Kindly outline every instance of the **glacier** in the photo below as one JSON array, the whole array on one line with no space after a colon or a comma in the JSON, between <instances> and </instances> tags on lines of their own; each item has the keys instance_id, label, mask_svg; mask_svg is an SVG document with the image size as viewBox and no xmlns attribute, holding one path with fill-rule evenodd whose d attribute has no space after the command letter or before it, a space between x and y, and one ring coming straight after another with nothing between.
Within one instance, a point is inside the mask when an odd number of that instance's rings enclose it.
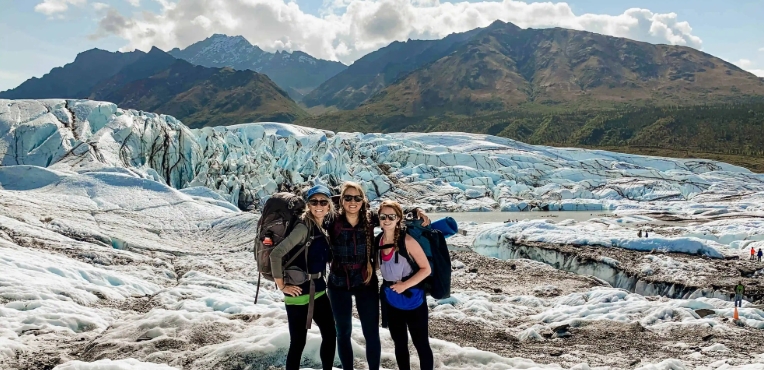
<instances>
[{"instance_id":1,"label":"glacier","mask_svg":"<svg viewBox=\"0 0 764 370\"><path fill-rule=\"evenodd\" d=\"M191 130L171 116L120 108L106 101L52 100L0 100L0 282L0 369L241 369L283 365L289 339L282 295L271 285L263 285L258 304L252 303L257 275L251 253L258 208L271 193L321 183L335 188L344 180L361 181L373 202L391 198L435 212L503 211L517 221L479 224L459 223L468 233L448 239L454 250L454 295L445 301L428 298L432 321L439 323L431 339L438 369L496 369L623 368L636 358L635 369L694 368L764 369L764 310L747 300L736 323L725 286L698 290L728 278L750 247L764 247L764 176L736 166L709 160L660 158L581 149L534 146L495 136L458 133L339 133L280 123L253 123ZM603 334L612 328L622 330L626 342L635 330L648 335L643 353L621 347L605 354L585 345L587 330ZM304 367L317 366L320 335L311 329L303 360ZM384 368L394 368L393 347L387 329L381 329ZM354 320L354 347L358 361L364 362L360 324ZM585 221L573 221L556 211L587 211L593 215ZM560 214L559 220L526 220L529 212ZM470 329L484 330L488 342L470 342ZM749 282L764 275L764 268L746 270ZM490 345L520 343L509 352ZM562 355L549 355L549 348L565 348ZM650 230L650 238L637 237L637 230ZM585 264L565 256L588 258Z\"/></svg>"},{"instance_id":2,"label":"glacier","mask_svg":"<svg viewBox=\"0 0 764 370\"><path fill-rule=\"evenodd\" d=\"M256 208L263 199L277 190L298 188L313 183L321 183L334 187L346 180L360 181L373 201L383 196L417 204L429 210L452 211L609 210L623 204L665 201L716 201L741 193L764 193L764 176L740 167L708 160L658 158L590 150L533 146L495 136L459 133L387 134L338 133L278 123L256 123L190 130L171 116L121 109L111 103L82 100L0 100L0 165L31 165L71 170L81 172L104 168L123 168L179 189L190 187L207 187L241 209Z\"/></svg>"},{"instance_id":3,"label":"glacier","mask_svg":"<svg viewBox=\"0 0 764 370\"><path fill-rule=\"evenodd\" d=\"M96 171L69 173L31 166L3 166L0 178L38 178L33 187L24 188L18 184L0 190L0 337L0 368L75 370L110 369L241 369L256 364L262 368L282 366L288 344L288 329L281 294L271 285L263 285L258 305L253 303L256 275L251 262L251 247L257 215L217 204L218 197L196 190L190 194L128 172ZM454 261L456 289L449 300L428 299L432 319L444 326L474 323L482 328L542 346L555 345L545 334L567 324L572 332L601 325L630 327L638 324L657 335L673 337L677 330L701 330L719 336L759 338L752 330L764 329L764 310L748 304L739 311L747 327L726 326L722 320L733 316L731 304L716 298L655 299L605 286L592 286L585 276L559 274L553 267L528 260L515 261L520 276L537 273L544 277L543 282L530 275L527 283L503 275L515 270L496 268L486 277L504 291L478 289L474 282L490 261L468 261L463 254ZM589 369L589 361L607 361L606 357L575 350L556 361L496 354L433 336L432 343L439 369ZM659 351L639 365L642 369L661 368L666 360L675 368L690 367L728 359L737 364L730 369L762 369L764 356L742 360L730 351L693 351L688 344L679 359L660 358ZM320 337L316 327L309 332L303 367L316 367ZM387 329L381 329L383 359L393 360L393 346ZM363 361L363 340L360 330L353 331L357 360ZM701 319L694 311L702 308L715 312Z\"/></svg>"}]
</instances>

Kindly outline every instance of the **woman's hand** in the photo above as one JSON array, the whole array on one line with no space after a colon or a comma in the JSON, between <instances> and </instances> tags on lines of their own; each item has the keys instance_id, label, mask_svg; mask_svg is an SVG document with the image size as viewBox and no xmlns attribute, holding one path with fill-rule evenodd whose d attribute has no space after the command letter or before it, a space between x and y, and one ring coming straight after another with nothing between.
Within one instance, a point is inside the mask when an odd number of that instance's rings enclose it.
<instances>
[{"instance_id":1,"label":"woman's hand","mask_svg":"<svg viewBox=\"0 0 764 370\"><path fill-rule=\"evenodd\" d=\"M301 291L302 292L300 287L291 285L288 285L281 289L281 291L286 295L288 295L294 297L301 295Z\"/></svg>"},{"instance_id":2,"label":"woman's hand","mask_svg":"<svg viewBox=\"0 0 764 370\"><path fill-rule=\"evenodd\" d=\"M401 294L406 291L409 287L405 282L398 281L390 287L392 290L399 294Z\"/></svg>"},{"instance_id":3,"label":"woman's hand","mask_svg":"<svg viewBox=\"0 0 764 370\"><path fill-rule=\"evenodd\" d=\"M418 218L422 219L422 226L427 226L430 224L430 220L426 213L422 210L419 208L417 208L417 214Z\"/></svg>"}]
</instances>

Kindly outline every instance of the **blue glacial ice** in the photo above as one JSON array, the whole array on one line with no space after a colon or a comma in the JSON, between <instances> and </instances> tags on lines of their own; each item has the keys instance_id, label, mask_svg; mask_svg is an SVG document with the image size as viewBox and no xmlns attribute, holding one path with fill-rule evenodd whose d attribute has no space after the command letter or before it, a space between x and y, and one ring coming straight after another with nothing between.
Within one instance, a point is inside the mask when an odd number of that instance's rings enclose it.
<instances>
[{"instance_id":1,"label":"blue glacial ice","mask_svg":"<svg viewBox=\"0 0 764 370\"><path fill-rule=\"evenodd\" d=\"M339 133L280 123L255 123L191 130L171 116L118 108L113 103L84 100L0 100L0 164L42 166L61 171L89 172L118 169L142 177L163 182L177 189L207 187L241 210L257 205L275 191L303 187L317 182L335 187L345 180L360 181L373 201L384 197L422 206L432 211L454 211L601 210L655 201L712 201L742 194L761 194L764 190L764 176L740 167L710 160L661 158L582 149L536 146L489 135L457 133L408 133L386 134Z\"/></svg>"}]
</instances>

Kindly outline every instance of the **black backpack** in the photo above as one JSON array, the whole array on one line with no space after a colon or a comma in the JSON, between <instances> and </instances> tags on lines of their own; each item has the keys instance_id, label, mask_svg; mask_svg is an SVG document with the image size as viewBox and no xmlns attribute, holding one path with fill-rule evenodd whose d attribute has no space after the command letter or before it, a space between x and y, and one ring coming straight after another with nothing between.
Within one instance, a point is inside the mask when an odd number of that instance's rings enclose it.
<instances>
[{"instance_id":1,"label":"black backpack","mask_svg":"<svg viewBox=\"0 0 764 370\"><path fill-rule=\"evenodd\" d=\"M256 304L259 295L260 279L262 277L270 281L274 281L270 259L271 251L288 236L297 223L301 222L300 217L305 208L305 201L300 197L291 193L285 192L281 192L275 194L267 200L263 208L262 214L257 225L257 234L255 239L254 254L259 274L255 302ZM306 249L307 245L304 245L283 267L287 266ZM271 239L272 244L268 246L264 245L263 240L267 237Z\"/></svg>"},{"instance_id":2,"label":"black backpack","mask_svg":"<svg viewBox=\"0 0 764 370\"><path fill-rule=\"evenodd\" d=\"M432 273L422 283L426 293L436 299L444 299L450 297L451 279L452 266L447 244L444 235L440 230L434 229L429 226L422 226L422 220L414 217L415 213L407 212L404 216L404 223L406 227L406 233L414 238L419 243L428 259ZM408 260L412 267L414 274L419 270L419 266L409 255L405 249L405 243L403 247L399 247L399 254L403 255Z\"/></svg>"}]
</instances>

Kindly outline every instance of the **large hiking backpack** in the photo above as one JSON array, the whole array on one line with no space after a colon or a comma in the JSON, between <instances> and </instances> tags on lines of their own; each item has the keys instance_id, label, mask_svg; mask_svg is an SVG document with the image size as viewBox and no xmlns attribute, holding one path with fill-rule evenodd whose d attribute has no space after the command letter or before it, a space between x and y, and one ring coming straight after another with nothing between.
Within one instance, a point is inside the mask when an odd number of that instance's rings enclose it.
<instances>
[{"instance_id":1,"label":"large hiking backpack","mask_svg":"<svg viewBox=\"0 0 764 370\"><path fill-rule=\"evenodd\" d=\"M445 238L441 231L430 227L422 226L422 220L413 218L410 211L404 217L404 222L407 234L413 237L419 243L428 259L432 273L423 281L426 292L436 299L442 299L450 297L451 277L452 268L450 256ZM418 270L418 266L406 253L407 257L415 270Z\"/></svg>"},{"instance_id":2,"label":"large hiking backpack","mask_svg":"<svg viewBox=\"0 0 764 370\"><path fill-rule=\"evenodd\" d=\"M261 217L258 222L257 227L257 234L255 239L254 254L258 270L258 286L255 301L256 304L259 295L260 279L262 277L270 281L274 281L270 259L271 252L280 242L284 240L294 227L300 220L300 216L303 212L305 208L305 201L300 197L291 193L285 192L281 192L275 194L268 199L264 205ZM273 242L267 246L263 244L263 240L267 237ZM296 253L295 256L299 255L301 253Z\"/></svg>"}]
</instances>

